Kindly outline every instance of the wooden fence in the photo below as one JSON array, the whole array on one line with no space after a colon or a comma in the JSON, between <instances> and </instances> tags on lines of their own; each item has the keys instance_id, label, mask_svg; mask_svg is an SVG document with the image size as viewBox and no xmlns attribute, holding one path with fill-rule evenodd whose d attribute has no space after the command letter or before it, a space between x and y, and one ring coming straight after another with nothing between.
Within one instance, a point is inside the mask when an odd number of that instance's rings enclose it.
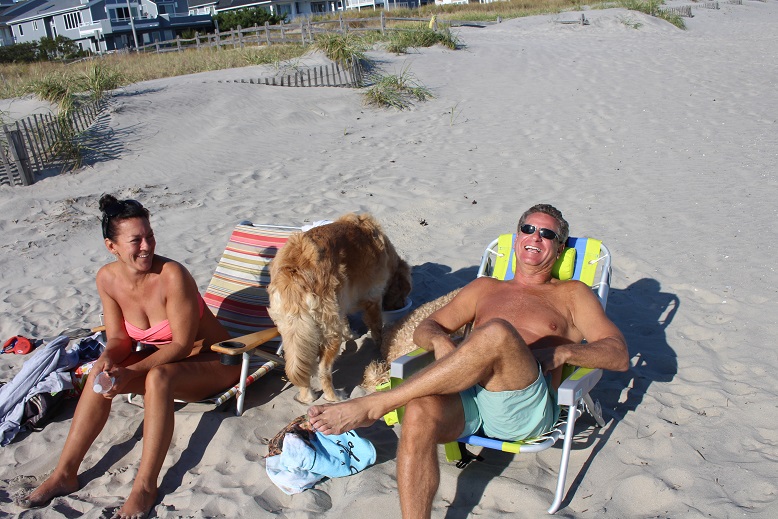
<instances>
[{"instance_id":1,"label":"wooden fence","mask_svg":"<svg viewBox=\"0 0 778 519\"><path fill-rule=\"evenodd\" d=\"M344 18L341 13L338 19L313 22L309 19L302 18L297 22L270 26L267 21L264 26L257 26L246 28L239 27L229 31L201 35L196 32L194 38L182 38L178 37L174 40L160 41L138 47L138 52L179 52L186 49L225 48L243 48L248 45L271 45L277 43L298 43L305 45L313 43L316 34L335 32L341 33L379 31L383 34L398 28L388 26L388 22L415 22L425 24L437 30L438 22L435 16L428 18L404 18L387 16L383 10L379 17L353 18ZM452 21L445 24L451 25Z\"/></svg>"},{"instance_id":2,"label":"wooden fence","mask_svg":"<svg viewBox=\"0 0 778 519\"><path fill-rule=\"evenodd\" d=\"M67 117L48 114L36 114L20 120L12 124L3 125L0 137L0 185L28 186L34 183L36 175L47 169L55 167L67 167L74 157L68 155L67 150L70 144L94 122L103 106L103 100L91 100L81 104L69 113Z\"/></svg>"},{"instance_id":3,"label":"wooden fence","mask_svg":"<svg viewBox=\"0 0 778 519\"><path fill-rule=\"evenodd\" d=\"M292 73L283 74L279 76L260 78L247 80L243 79L233 81L238 83L261 84L275 86L300 87L314 87L325 86L359 88L365 85L365 72L363 64L357 58L342 65L338 63L308 67L299 67Z\"/></svg>"}]
</instances>

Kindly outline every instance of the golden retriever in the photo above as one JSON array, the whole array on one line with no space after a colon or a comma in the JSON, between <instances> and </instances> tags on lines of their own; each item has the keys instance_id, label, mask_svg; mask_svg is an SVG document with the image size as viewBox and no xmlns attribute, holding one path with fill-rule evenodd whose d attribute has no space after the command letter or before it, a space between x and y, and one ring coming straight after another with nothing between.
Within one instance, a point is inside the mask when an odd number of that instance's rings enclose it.
<instances>
[{"instance_id":1,"label":"golden retriever","mask_svg":"<svg viewBox=\"0 0 778 519\"><path fill-rule=\"evenodd\" d=\"M284 343L285 370L288 378L299 390L296 400L306 404L313 402L310 383L318 359L318 374L325 400L338 401L332 382L332 366L340 350L342 339L351 335L346 316L358 310L363 311L363 318L376 344L381 344L382 324L382 309L396 309L402 307L411 289L411 271L409 265L401 259L378 223L370 214L350 214L343 215L337 221L291 236L270 265L271 281L268 288L270 300L269 313L279 330Z\"/></svg>"}]
</instances>

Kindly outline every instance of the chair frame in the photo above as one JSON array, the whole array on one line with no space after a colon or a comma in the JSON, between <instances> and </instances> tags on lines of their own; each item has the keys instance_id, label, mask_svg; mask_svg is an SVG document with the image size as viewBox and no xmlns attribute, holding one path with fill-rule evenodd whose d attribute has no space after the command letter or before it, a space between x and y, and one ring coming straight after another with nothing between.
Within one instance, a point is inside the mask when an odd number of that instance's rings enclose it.
<instances>
[{"instance_id":1,"label":"chair frame","mask_svg":"<svg viewBox=\"0 0 778 519\"><path fill-rule=\"evenodd\" d=\"M471 435L445 446L447 460L451 462L462 458L458 442L514 453L535 453L548 449L562 437L563 446L554 499L548 510L548 514L553 514L560 508L565 495L565 484L576 420L586 411L590 413L600 428L605 425L598 402L594 402L589 393L602 376L602 370L576 367L560 386L557 393L559 406L568 408L566 419L560 419L551 431L539 437L512 442ZM393 361L390 368L390 386L393 387L435 360L432 353L420 348ZM599 275L592 287L605 310L612 276L610 252L604 244L600 244L599 257L589 262L601 262ZM497 238L486 247L479 266L478 277L490 276L497 256ZM396 423L402 420L403 409L398 409L396 417L387 417L387 423ZM584 254L578 254L576 258L576 266L584 261Z\"/></svg>"}]
</instances>

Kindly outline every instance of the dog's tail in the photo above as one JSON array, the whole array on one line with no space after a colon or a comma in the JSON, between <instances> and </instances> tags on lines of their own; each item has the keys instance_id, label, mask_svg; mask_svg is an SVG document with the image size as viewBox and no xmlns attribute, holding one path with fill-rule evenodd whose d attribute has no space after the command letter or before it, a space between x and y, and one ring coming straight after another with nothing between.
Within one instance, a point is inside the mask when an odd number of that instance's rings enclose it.
<instances>
[{"instance_id":1,"label":"dog's tail","mask_svg":"<svg viewBox=\"0 0 778 519\"><path fill-rule=\"evenodd\" d=\"M288 289L286 297L282 297L276 292L269 290L270 300L269 314L278 328L283 340L285 364L285 372L290 382L298 387L309 387L311 377L315 371L319 355L319 348L324 340L321 329L309 307L310 294L290 294Z\"/></svg>"}]
</instances>

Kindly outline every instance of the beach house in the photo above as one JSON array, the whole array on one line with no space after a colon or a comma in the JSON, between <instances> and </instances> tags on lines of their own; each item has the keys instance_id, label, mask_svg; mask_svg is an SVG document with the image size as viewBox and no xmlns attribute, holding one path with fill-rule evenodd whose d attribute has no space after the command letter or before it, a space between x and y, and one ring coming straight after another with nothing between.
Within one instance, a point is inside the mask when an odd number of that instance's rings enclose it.
<instances>
[{"instance_id":1,"label":"beach house","mask_svg":"<svg viewBox=\"0 0 778 519\"><path fill-rule=\"evenodd\" d=\"M175 39L177 32L188 29L204 31L212 27L211 15L190 15L187 0L28 0L17 6L34 3L33 7L7 17L5 24L10 30L13 43L38 41L43 37L55 38L60 35L73 40L80 49L95 52L103 52L134 47L160 41Z\"/></svg>"}]
</instances>

